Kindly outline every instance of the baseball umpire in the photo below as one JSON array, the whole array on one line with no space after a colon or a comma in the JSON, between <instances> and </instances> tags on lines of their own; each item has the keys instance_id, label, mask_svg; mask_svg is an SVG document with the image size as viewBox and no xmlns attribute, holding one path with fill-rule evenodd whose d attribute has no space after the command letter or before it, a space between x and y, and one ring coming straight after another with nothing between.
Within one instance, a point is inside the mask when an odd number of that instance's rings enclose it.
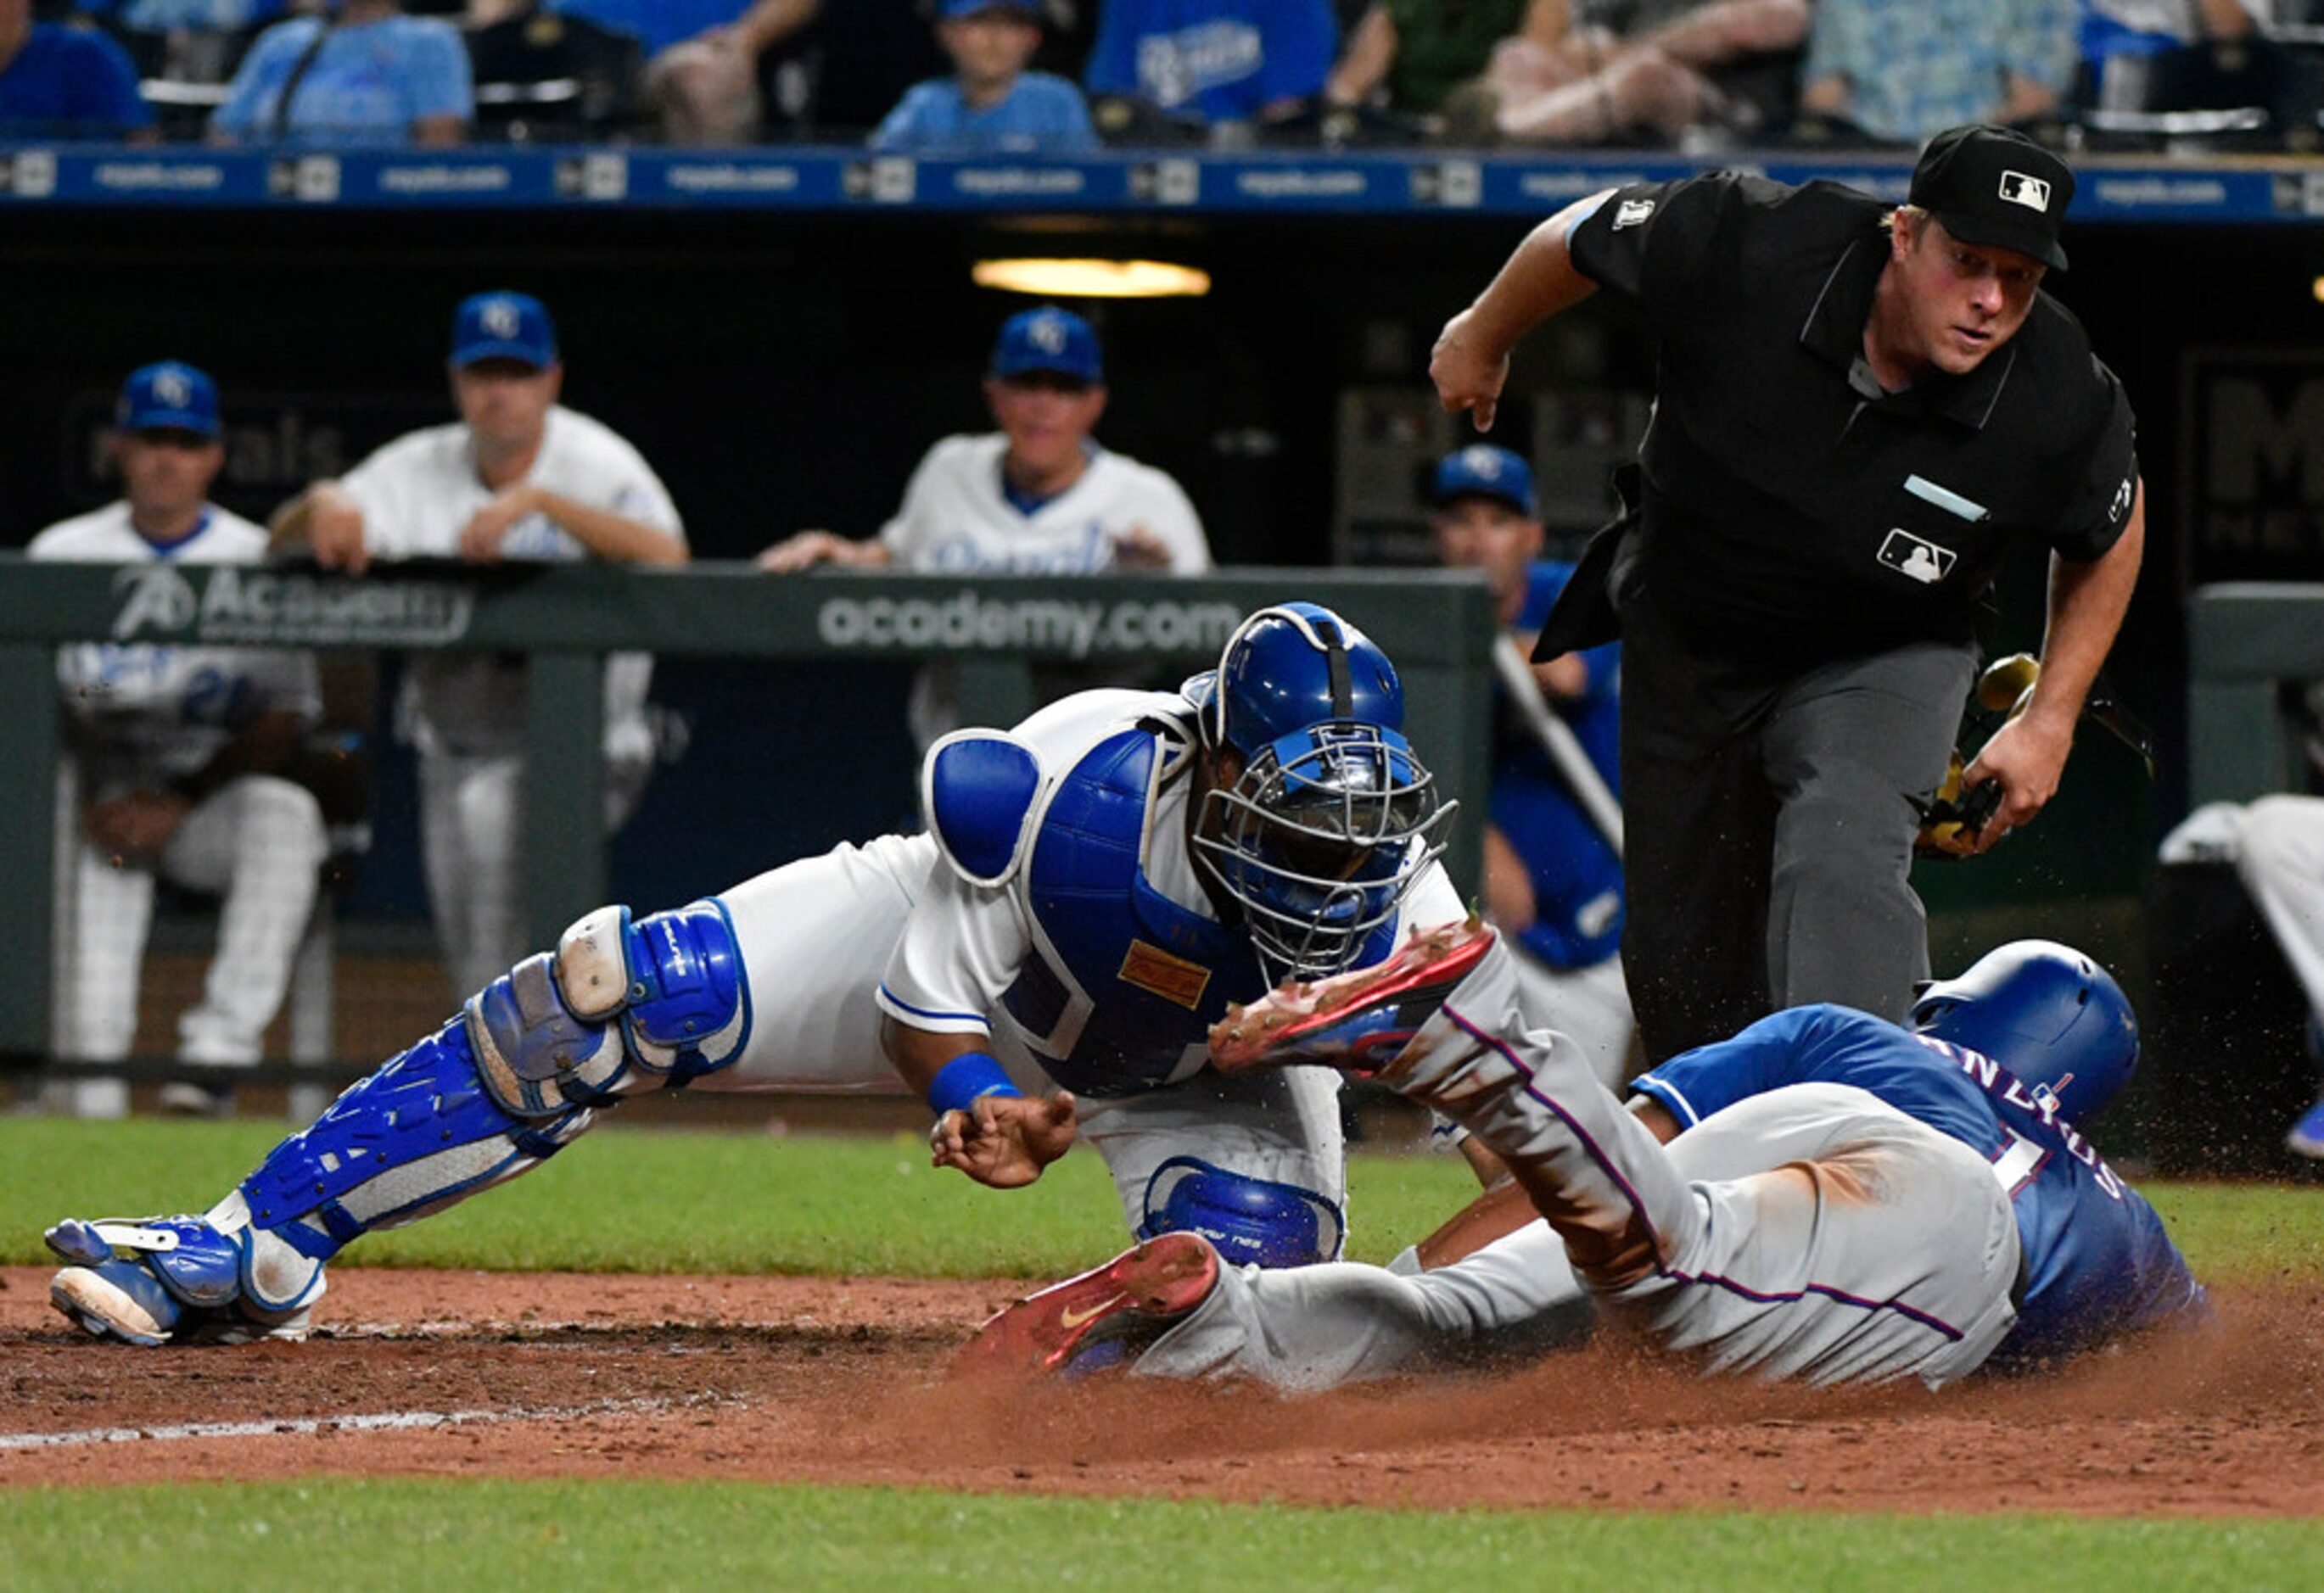
<instances>
[{"instance_id":1,"label":"baseball umpire","mask_svg":"<svg viewBox=\"0 0 2324 1593\"><path fill-rule=\"evenodd\" d=\"M1401 733L1402 686L1380 648L1329 609L1293 603L1254 613L1228 638L1217 668L1170 693L1088 691L1047 707L1010 732L962 731L932 748L922 769L925 834L885 837L773 870L708 900L640 917L608 906L482 990L455 1019L361 1082L203 1216L58 1225L56 1304L94 1332L150 1345L177 1337L301 1336L331 1256L365 1231L414 1220L531 1167L628 1095L662 1088L868 1088L899 1073L932 1106L936 1160L1000 1188L1030 1182L1080 1134L1103 1156L1135 1232L1198 1230L1237 1258L1285 1266L1339 1254L1344 1174L1336 1073L1301 1067L1231 1081L1207 1070L1206 1027L1285 976L1314 977L1387 958L1406 916L1434 923L1461 911L1434 840L1452 809Z\"/></svg>"},{"instance_id":2,"label":"baseball umpire","mask_svg":"<svg viewBox=\"0 0 2324 1593\"><path fill-rule=\"evenodd\" d=\"M118 1061L129 1054L136 1028L139 971L151 925L155 878L223 898L217 943L198 1001L180 1017L179 1058L205 1065L254 1065L288 987L292 962L312 911L328 842L316 796L284 775L321 705L313 658L297 650L87 642L60 649L60 679L78 800L79 835L62 896L61 1053L79 1061ZM119 397L110 452L121 473L124 496L102 509L46 528L28 546L30 558L136 565L260 562L266 553L265 529L207 501L225 459L217 389L206 372L170 360L132 373ZM127 1110L127 1084L115 1079L71 1084L71 1104L80 1115L115 1116ZM177 1110L222 1110L229 1098L181 1081L167 1087L161 1104Z\"/></svg>"},{"instance_id":3,"label":"baseball umpire","mask_svg":"<svg viewBox=\"0 0 2324 1593\"><path fill-rule=\"evenodd\" d=\"M2037 1370L2146 1331L2208 1323L2209 1303L2155 1213L2072 1125L2103 1107L2135 1064L2136 1027L2118 986L2088 957L2047 942L2014 942L1921 994L1906 1027L1836 1006L1794 1008L1643 1074L1626 1114L1562 1036L1524 1031L1506 951L1454 925L1396 961L1262 1002L1221 1031L1222 1067L1310 1057L1388 1056L1380 1076L1411 1097L1452 1111L1508 1159L1522 1209L1543 1219L1417 1278L1343 1263L1261 1275L1220 1264L1195 1235L1172 1234L1010 1308L982 1330L963 1364L1019 1372L1073 1367L1087 1357L1165 1377L1242 1376L1299 1389L1422 1368L1480 1348L1530 1349L1542 1328L1595 1308L1636 1337L1717 1370L1836 1384L1917 1377L1934 1387L1980 1368Z\"/></svg>"},{"instance_id":4,"label":"baseball umpire","mask_svg":"<svg viewBox=\"0 0 2324 1593\"><path fill-rule=\"evenodd\" d=\"M1443 403L1489 426L1516 344L1534 327L1602 288L1644 316L1660 346L1656 416L1640 449L1637 510L1594 542L1538 644L1545 656L1619 634L1625 641L1621 752L1628 896L1623 960L1649 1061L1721 1037L1772 1009L1824 999L1894 1017L1928 970L1923 911L1908 881L1917 810L1941 784L1972 674L1978 609L2012 544L2045 541L2052 552L2043 671L2029 707L1987 741L1965 771L1969 785L1999 782L1999 807L1965 847L1980 851L2034 818L2056 789L2082 703L2126 612L2140 563L2144 524L2130 407L2072 316L2041 288L2067 262L2059 236L2075 179L2057 157L2013 131L1969 125L1932 140L1900 207L1826 181L1794 188L1736 171L1623 188L1581 201L1535 229L1475 303L1446 324L1430 369Z\"/></svg>"}]
</instances>

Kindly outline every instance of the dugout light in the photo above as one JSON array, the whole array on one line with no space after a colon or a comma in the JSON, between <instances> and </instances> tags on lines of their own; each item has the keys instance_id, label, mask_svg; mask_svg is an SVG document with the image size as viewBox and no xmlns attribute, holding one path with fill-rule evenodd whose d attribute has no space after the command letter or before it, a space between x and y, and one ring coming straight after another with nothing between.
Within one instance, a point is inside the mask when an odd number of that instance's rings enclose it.
<instances>
[{"instance_id":1,"label":"dugout light","mask_svg":"<svg viewBox=\"0 0 2324 1593\"><path fill-rule=\"evenodd\" d=\"M1023 294L1052 298L1152 298L1206 295L1212 283L1208 273L1194 268L1150 260L1117 261L1090 258L1014 258L980 261L972 268L972 279L979 286Z\"/></svg>"}]
</instances>

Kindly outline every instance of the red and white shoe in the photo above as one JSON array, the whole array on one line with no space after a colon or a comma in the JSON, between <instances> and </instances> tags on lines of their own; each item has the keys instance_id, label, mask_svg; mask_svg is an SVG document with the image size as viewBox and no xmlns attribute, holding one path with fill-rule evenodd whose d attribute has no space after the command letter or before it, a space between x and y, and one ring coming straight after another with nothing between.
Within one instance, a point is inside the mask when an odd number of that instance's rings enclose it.
<instances>
[{"instance_id":1,"label":"red and white shoe","mask_svg":"<svg viewBox=\"0 0 2324 1593\"><path fill-rule=\"evenodd\" d=\"M957 1376L1029 1377L1055 1373L1075 1375L1116 1366L1201 1304L1217 1283L1220 1263L1210 1242L1192 1232L1171 1232L1143 1242L1100 1266L1021 1299L988 1320L962 1350L954 1367Z\"/></svg>"},{"instance_id":2,"label":"red and white shoe","mask_svg":"<svg viewBox=\"0 0 2324 1593\"><path fill-rule=\"evenodd\" d=\"M1494 942L1496 933L1475 916L1426 931L1416 930L1383 962L1314 981L1289 981L1248 1007L1232 1007L1208 1036L1212 1063L1221 1073L1236 1073L1264 1066L1318 1064L1365 1074L1387 1065L1483 958Z\"/></svg>"}]
</instances>

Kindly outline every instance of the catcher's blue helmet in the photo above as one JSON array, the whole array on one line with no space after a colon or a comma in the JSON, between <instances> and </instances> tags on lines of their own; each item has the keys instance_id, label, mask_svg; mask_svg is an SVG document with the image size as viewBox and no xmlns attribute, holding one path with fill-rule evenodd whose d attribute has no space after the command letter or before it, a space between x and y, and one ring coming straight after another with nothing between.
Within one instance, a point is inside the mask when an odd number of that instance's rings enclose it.
<instances>
[{"instance_id":1,"label":"catcher's blue helmet","mask_svg":"<svg viewBox=\"0 0 2324 1593\"><path fill-rule=\"evenodd\" d=\"M1921 990L1909 1016L1912 1028L1995 1058L2037 1093L2055 1098L2061 1117L2084 1121L2103 1109L2134 1072L2138 1054L2137 1026L2128 1001L2111 976L2091 958L2066 945L2042 940L2022 940L1989 951L1956 979L1931 983Z\"/></svg>"},{"instance_id":2,"label":"catcher's blue helmet","mask_svg":"<svg viewBox=\"0 0 2324 1593\"><path fill-rule=\"evenodd\" d=\"M1240 769L1205 795L1206 810L1195 837L1196 858L1243 912L1268 978L1318 978L1351 967L1369 933L1391 918L1426 863L1443 849L1430 838L1455 805L1438 801L1432 777L1401 734L1404 696L1394 668L1377 644L1327 607L1296 602L1260 610L1242 622L1227 641L1217 669L1187 682L1184 694L1196 705L1202 740L1215 753L1231 753Z\"/></svg>"}]
</instances>

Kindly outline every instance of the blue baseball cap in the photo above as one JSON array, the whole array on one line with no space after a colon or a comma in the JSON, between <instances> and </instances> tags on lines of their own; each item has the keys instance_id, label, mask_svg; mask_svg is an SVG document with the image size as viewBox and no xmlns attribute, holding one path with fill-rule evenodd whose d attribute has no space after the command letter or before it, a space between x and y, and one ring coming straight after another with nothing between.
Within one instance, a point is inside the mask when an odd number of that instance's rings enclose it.
<instances>
[{"instance_id":1,"label":"blue baseball cap","mask_svg":"<svg viewBox=\"0 0 2324 1593\"><path fill-rule=\"evenodd\" d=\"M544 304L530 295L510 291L490 291L473 296L460 303L453 321L450 359L453 365L464 367L486 359L508 359L543 368L557 363L558 353L555 325Z\"/></svg>"},{"instance_id":2,"label":"blue baseball cap","mask_svg":"<svg viewBox=\"0 0 2324 1593\"><path fill-rule=\"evenodd\" d=\"M1093 386L1102 380L1102 358L1097 336L1088 322L1079 316L1051 305L1017 314L1003 323L994 345L990 369L991 376L1005 378L1038 373L1056 373Z\"/></svg>"},{"instance_id":3,"label":"blue baseball cap","mask_svg":"<svg viewBox=\"0 0 2324 1593\"><path fill-rule=\"evenodd\" d=\"M115 425L124 431L182 430L217 438L221 432L217 391L213 379L201 370L180 362L165 361L141 367L125 379L115 409Z\"/></svg>"},{"instance_id":4,"label":"blue baseball cap","mask_svg":"<svg viewBox=\"0 0 2324 1593\"><path fill-rule=\"evenodd\" d=\"M1474 444L1446 457L1437 465L1431 493L1431 502L1442 508L1462 497L1481 496L1503 502L1530 520L1538 513L1532 473L1525 459L1508 449L1488 444Z\"/></svg>"},{"instance_id":5,"label":"blue baseball cap","mask_svg":"<svg viewBox=\"0 0 2324 1593\"><path fill-rule=\"evenodd\" d=\"M1021 14L1029 21L1038 23L1043 20L1043 9L1037 0L943 0L940 9L940 15L947 19L964 17L990 11L1010 11Z\"/></svg>"}]
</instances>

